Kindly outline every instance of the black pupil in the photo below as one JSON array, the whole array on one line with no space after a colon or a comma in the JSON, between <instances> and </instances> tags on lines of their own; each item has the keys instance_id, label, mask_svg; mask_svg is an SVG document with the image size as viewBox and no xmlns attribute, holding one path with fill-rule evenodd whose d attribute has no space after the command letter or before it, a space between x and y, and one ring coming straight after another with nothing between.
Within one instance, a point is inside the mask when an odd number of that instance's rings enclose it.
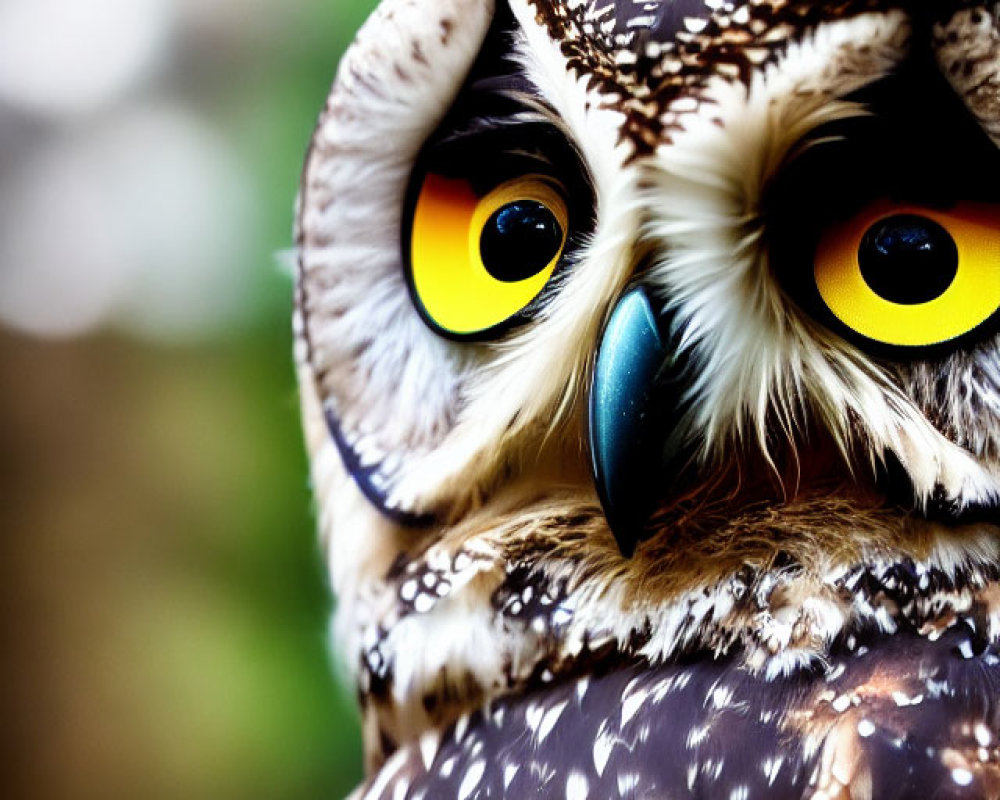
<instances>
[{"instance_id":1,"label":"black pupil","mask_svg":"<svg viewBox=\"0 0 1000 800\"><path fill-rule=\"evenodd\" d=\"M480 239L480 254L486 270L497 280L505 282L516 282L529 278L544 269L557 254L562 243L562 230L553 213L542 203L530 200L521 200L503 205L490 216L483 229Z\"/></svg>"},{"instance_id":2,"label":"black pupil","mask_svg":"<svg viewBox=\"0 0 1000 800\"><path fill-rule=\"evenodd\" d=\"M862 276L870 288L881 297L891 302L910 305L928 302L942 295L954 281L958 266L958 252L953 238L942 226L930 219L918 215L902 214L883 219L871 226L865 234L859 248L859 264Z\"/></svg>"}]
</instances>

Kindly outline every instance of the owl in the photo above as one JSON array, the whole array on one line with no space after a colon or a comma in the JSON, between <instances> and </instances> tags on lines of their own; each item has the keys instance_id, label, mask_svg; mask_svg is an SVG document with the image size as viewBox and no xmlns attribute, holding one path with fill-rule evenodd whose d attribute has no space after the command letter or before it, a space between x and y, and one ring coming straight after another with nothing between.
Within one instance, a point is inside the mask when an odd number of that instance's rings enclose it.
<instances>
[{"instance_id":1,"label":"owl","mask_svg":"<svg viewBox=\"0 0 1000 800\"><path fill-rule=\"evenodd\" d=\"M307 155L297 210L296 358L320 533L338 603L332 629L360 699L367 774L357 798L812 798L1000 798L1000 5L974 0L475 0L383 0L343 59Z\"/></svg>"}]
</instances>

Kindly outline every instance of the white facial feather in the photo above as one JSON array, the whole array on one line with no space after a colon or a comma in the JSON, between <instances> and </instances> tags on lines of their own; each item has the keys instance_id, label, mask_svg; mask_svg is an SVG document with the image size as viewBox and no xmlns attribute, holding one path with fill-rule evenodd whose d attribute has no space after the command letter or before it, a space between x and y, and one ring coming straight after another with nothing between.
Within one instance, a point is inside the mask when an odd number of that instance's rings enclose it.
<instances>
[{"instance_id":1,"label":"white facial feather","mask_svg":"<svg viewBox=\"0 0 1000 800\"><path fill-rule=\"evenodd\" d=\"M909 32L902 12L863 16L822 26L814 34L790 46L785 56L756 75L750 86L716 79L704 92L712 112L681 116L682 130L645 165L650 172L643 207L648 214L643 234L655 242L659 255L654 274L663 298L675 313L681 345L695 354L695 377L689 390L695 409L691 433L707 458L734 442L753 442L768 455L776 426L784 435L783 448L794 448L797 433L805 428L809 412L819 417L849 463L851 453L868 451L871 465L879 464L891 450L909 471L918 497L927 500L942 486L960 506L995 497L1000 489L997 470L984 465L939 432L887 372L866 355L806 317L785 294L769 267L761 200L768 183L790 160L805 137L824 124L867 113L863 107L838 100L890 71L905 55Z\"/></svg>"},{"instance_id":2,"label":"white facial feather","mask_svg":"<svg viewBox=\"0 0 1000 800\"><path fill-rule=\"evenodd\" d=\"M407 0L389 0L372 16L340 64L337 81L315 135L303 182L298 232L307 356L328 410L336 414L363 462L369 465L405 450L424 451L436 445L450 428L462 375L476 354L453 348L427 329L411 303L400 264L403 200L415 156L446 111L479 49L492 15L492 4L478 0L445 0L428 15L425 5Z\"/></svg>"}]
</instances>

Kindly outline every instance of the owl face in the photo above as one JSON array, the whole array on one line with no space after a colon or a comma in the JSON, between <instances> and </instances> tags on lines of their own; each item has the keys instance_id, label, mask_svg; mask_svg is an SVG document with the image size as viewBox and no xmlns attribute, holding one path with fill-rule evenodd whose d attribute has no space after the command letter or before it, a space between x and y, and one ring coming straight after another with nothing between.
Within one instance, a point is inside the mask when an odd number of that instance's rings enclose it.
<instances>
[{"instance_id":1,"label":"owl face","mask_svg":"<svg viewBox=\"0 0 1000 800\"><path fill-rule=\"evenodd\" d=\"M1000 499L1000 355L995 327L1000 300L1000 46L992 6L969 3L835 2L678 0L635 4L514 0L496 8L482 0L384 0L343 62L310 150L300 198L297 327L303 401L323 533L340 602L339 630L383 735L397 739L484 699L615 654L656 661L684 652L740 653L748 667L779 674L816 661L834 639L864 625L935 624L935 612L875 602L886 580L908 580L938 610L978 602L991 626L1000 618L985 594L998 555L996 506ZM885 577L902 563L909 578Z\"/></svg>"}]
</instances>

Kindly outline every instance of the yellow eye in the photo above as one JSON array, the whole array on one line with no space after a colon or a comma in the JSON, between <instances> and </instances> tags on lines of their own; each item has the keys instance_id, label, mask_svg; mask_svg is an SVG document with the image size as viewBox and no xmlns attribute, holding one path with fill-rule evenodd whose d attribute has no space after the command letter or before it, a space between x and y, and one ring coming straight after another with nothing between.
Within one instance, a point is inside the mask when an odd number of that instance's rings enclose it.
<instances>
[{"instance_id":1,"label":"yellow eye","mask_svg":"<svg viewBox=\"0 0 1000 800\"><path fill-rule=\"evenodd\" d=\"M884 202L873 204L856 216L827 230L818 244L813 272L820 297L836 318L853 331L876 343L907 347L929 346L946 342L970 332L993 316L1000 306L1000 207L969 203L960 204L946 211Z\"/></svg>"},{"instance_id":2,"label":"yellow eye","mask_svg":"<svg viewBox=\"0 0 1000 800\"><path fill-rule=\"evenodd\" d=\"M566 241L568 218L566 203L553 181L541 175L528 175L505 182L480 198L467 182L430 173L425 176L413 211L409 244L409 277L418 306L429 323L444 333L459 337L481 335L511 319L537 297L554 271Z\"/></svg>"}]
</instances>

